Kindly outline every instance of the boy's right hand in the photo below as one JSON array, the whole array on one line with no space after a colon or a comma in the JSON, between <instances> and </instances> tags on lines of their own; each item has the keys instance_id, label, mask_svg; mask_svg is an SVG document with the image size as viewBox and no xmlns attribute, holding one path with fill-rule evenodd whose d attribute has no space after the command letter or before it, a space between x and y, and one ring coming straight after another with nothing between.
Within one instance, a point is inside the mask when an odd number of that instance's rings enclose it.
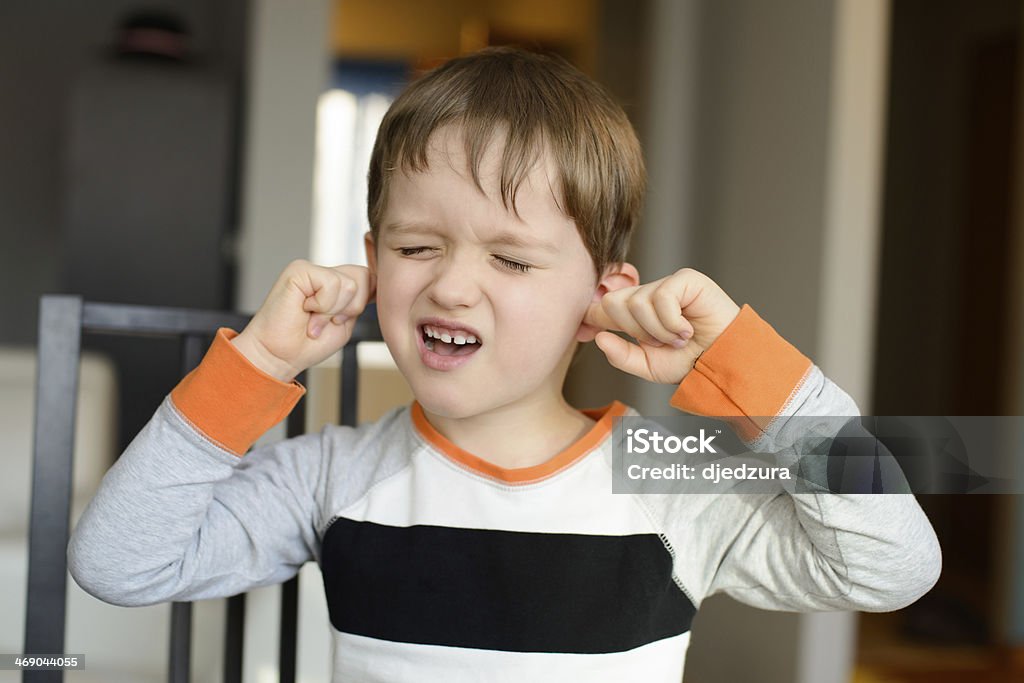
<instances>
[{"instance_id":1,"label":"boy's right hand","mask_svg":"<svg viewBox=\"0 0 1024 683\"><path fill-rule=\"evenodd\" d=\"M351 337L356 320L375 294L375 282L367 267L352 265L322 267L300 259L290 263L281 274L260 308L245 328L232 342L256 367L282 381L288 382L304 370L324 360L342 348Z\"/></svg>"}]
</instances>

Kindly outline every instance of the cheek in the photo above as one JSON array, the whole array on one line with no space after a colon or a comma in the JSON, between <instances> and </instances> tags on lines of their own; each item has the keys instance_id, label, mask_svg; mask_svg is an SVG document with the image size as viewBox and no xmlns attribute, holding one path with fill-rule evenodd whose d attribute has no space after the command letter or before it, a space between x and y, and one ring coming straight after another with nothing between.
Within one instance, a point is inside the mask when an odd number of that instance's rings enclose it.
<instances>
[{"instance_id":1,"label":"cheek","mask_svg":"<svg viewBox=\"0 0 1024 683\"><path fill-rule=\"evenodd\" d=\"M583 291L578 285L574 287L548 282L517 291L507 287L496 304L503 337L512 339L512 353L518 357L525 355L538 360L540 353L560 355L568 344L573 342L592 292Z\"/></svg>"},{"instance_id":2,"label":"cheek","mask_svg":"<svg viewBox=\"0 0 1024 683\"><path fill-rule=\"evenodd\" d=\"M411 292L417 288L417 269L408 263L391 258L387 258L380 265L377 275L377 293L378 299L382 297L387 301L396 302L402 302L409 298Z\"/></svg>"},{"instance_id":3,"label":"cheek","mask_svg":"<svg viewBox=\"0 0 1024 683\"><path fill-rule=\"evenodd\" d=\"M376 290L376 299L379 323L383 335L387 341L394 341L398 339L397 335L401 334L409 324L408 318L414 296L413 290L414 285L409 278L403 278L399 271L385 266L378 272Z\"/></svg>"}]
</instances>

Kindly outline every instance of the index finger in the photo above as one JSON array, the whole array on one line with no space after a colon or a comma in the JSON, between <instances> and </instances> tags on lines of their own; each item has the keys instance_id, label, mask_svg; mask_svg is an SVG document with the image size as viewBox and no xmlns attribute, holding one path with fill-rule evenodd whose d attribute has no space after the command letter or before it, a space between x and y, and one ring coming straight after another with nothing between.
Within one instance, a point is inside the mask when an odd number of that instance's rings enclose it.
<instances>
[{"instance_id":1,"label":"index finger","mask_svg":"<svg viewBox=\"0 0 1024 683\"><path fill-rule=\"evenodd\" d=\"M606 330L621 330L617 324L608 314L604 308L602 299L595 302L591 302L584 316L583 323Z\"/></svg>"},{"instance_id":2,"label":"index finger","mask_svg":"<svg viewBox=\"0 0 1024 683\"><path fill-rule=\"evenodd\" d=\"M355 290L347 304L341 309L340 314L350 318L356 317L362 313L374 291L376 285L367 267L346 265L333 268L341 275L355 283Z\"/></svg>"}]
</instances>

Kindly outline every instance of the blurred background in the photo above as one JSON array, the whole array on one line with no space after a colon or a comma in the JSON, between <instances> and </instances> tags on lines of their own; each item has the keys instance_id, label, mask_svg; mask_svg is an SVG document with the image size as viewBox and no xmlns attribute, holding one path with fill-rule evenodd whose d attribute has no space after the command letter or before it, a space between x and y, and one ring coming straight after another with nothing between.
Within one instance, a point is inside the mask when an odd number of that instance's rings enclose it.
<instances>
[{"instance_id":1,"label":"blurred background","mask_svg":"<svg viewBox=\"0 0 1024 683\"><path fill-rule=\"evenodd\" d=\"M0 432L5 475L0 483L0 652L21 652L38 295L81 293L87 300L255 311L286 262L303 257L322 264L363 263L366 164L378 121L402 85L426 68L487 45L510 44L559 53L609 88L631 117L645 148L651 181L645 215L631 258L647 281L688 265L711 275L737 302L748 303L855 398L862 412L883 415L1020 415L1024 398L1024 145L1020 136L1023 4L1015 0L333 0L179 0L140 4L126 0L5 0L0 6ZM920 496L944 546L944 574L932 592L905 610L888 614L786 614L758 611L721 596L706 600L696 621L685 681L811 682L1024 681L1024 510L1015 496ZM178 349L159 342L85 339L77 431L74 516L91 496L103 472L141 428L177 381ZM163 681L169 635L167 606L128 610L102 604L70 585L67 653L86 653L89 670L67 674L77 681ZM597 350L588 347L573 370L566 393L577 407L598 406L618 397L648 415L666 414L671 387L646 386L608 368ZM299 680L326 682L329 670L326 608L315 566L303 569ZM254 592L246 617L246 680L275 681L276 599L273 588ZM383 347L361 349L363 420L412 398ZM193 680L218 681L222 603L197 604ZM310 372L310 429L336 415L337 359Z\"/></svg>"}]
</instances>

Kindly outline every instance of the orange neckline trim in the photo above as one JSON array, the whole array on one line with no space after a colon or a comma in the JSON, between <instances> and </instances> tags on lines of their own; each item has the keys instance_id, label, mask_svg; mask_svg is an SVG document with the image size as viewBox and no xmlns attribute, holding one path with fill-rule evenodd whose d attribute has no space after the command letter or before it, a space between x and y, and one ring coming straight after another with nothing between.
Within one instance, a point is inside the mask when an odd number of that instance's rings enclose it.
<instances>
[{"instance_id":1,"label":"orange neckline trim","mask_svg":"<svg viewBox=\"0 0 1024 683\"><path fill-rule=\"evenodd\" d=\"M447 457L472 470L493 479L512 484L522 484L534 482L548 477L568 467L594 448L611 432L613 418L625 414L626 406L618 400L598 408L584 409L579 411L597 421L588 432L567 448L543 463L521 468L503 468L460 448L435 429L428 421L420 404L414 400L411 407L411 415L414 426L425 439Z\"/></svg>"}]
</instances>

